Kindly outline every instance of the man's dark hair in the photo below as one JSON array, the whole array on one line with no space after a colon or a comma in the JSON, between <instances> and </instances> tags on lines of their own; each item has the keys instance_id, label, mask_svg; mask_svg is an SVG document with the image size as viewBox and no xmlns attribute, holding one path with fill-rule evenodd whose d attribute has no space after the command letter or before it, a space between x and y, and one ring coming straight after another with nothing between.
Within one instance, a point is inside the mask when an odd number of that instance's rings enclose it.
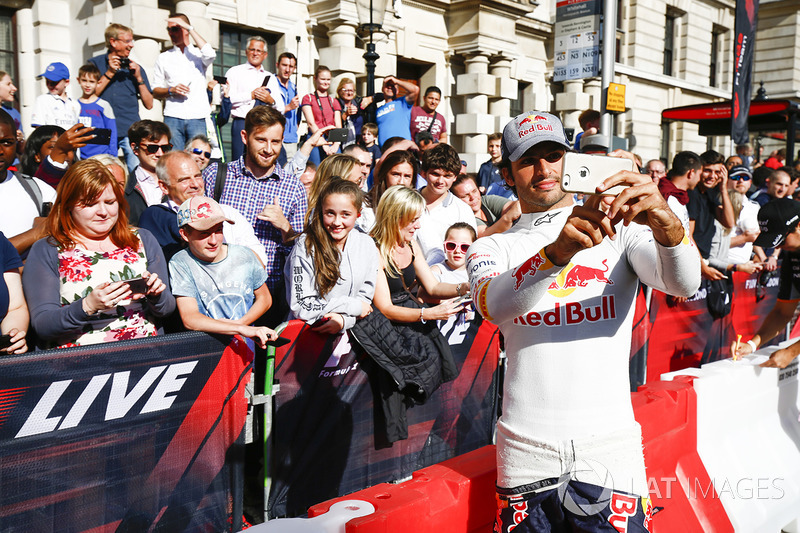
<instances>
[{"instance_id":1,"label":"man's dark hair","mask_svg":"<svg viewBox=\"0 0 800 533\"><path fill-rule=\"evenodd\" d=\"M396 137L391 137L385 141L381 148L381 152L386 152L390 148L396 144L407 139L399 136L394 136Z\"/></svg>"},{"instance_id":2,"label":"man's dark hair","mask_svg":"<svg viewBox=\"0 0 800 533\"><path fill-rule=\"evenodd\" d=\"M458 153L451 145L440 143L422 153L422 164L421 168L424 173L435 169L440 169L458 175L461 169L461 159Z\"/></svg>"},{"instance_id":3,"label":"man's dark hair","mask_svg":"<svg viewBox=\"0 0 800 533\"><path fill-rule=\"evenodd\" d=\"M701 162L703 166L713 165L718 164L724 164L725 160L724 156L718 152L714 150L709 150L700 155Z\"/></svg>"},{"instance_id":4,"label":"man's dark hair","mask_svg":"<svg viewBox=\"0 0 800 533\"><path fill-rule=\"evenodd\" d=\"M440 97L442 93L441 89L436 86L429 86L425 91L424 96L428 96L431 93L436 93L440 95Z\"/></svg>"},{"instance_id":5,"label":"man's dark hair","mask_svg":"<svg viewBox=\"0 0 800 533\"><path fill-rule=\"evenodd\" d=\"M478 187L477 181L474 176L467 173L460 173L451 185L451 189L463 183L468 180L470 180Z\"/></svg>"},{"instance_id":6,"label":"man's dark hair","mask_svg":"<svg viewBox=\"0 0 800 533\"><path fill-rule=\"evenodd\" d=\"M130 143L138 145L142 140L153 141L157 141L166 135L168 139L171 139L171 132L168 126L162 122L145 119L133 123L127 132Z\"/></svg>"},{"instance_id":7,"label":"man's dark hair","mask_svg":"<svg viewBox=\"0 0 800 533\"><path fill-rule=\"evenodd\" d=\"M290 52L284 52L279 55L277 59L277 63L280 63L283 58L288 58L291 60L297 61L295 55Z\"/></svg>"},{"instance_id":8,"label":"man's dark hair","mask_svg":"<svg viewBox=\"0 0 800 533\"><path fill-rule=\"evenodd\" d=\"M433 136L429 131L424 130L418 132L415 136L415 143L421 148L424 143L431 143L435 140Z\"/></svg>"},{"instance_id":9,"label":"man's dark hair","mask_svg":"<svg viewBox=\"0 0 800 533\"><path fill-rule=\"evenodd\" d=\"M589 123L599 121L601 117L601 115L599 111L592 109L587 109L579 114L578 121L582 129L587 129Z\"/></svg>"},{"instance_id":10,"label":"man's dark hair","mask_svg":"<svg viewBox=\"0 0 800 533\"><path fill-rule=\"evenodd\" d=\"M702 165L700 157L695 153L691 151L681 151L673 157L672 165L667 174L667 179L671 179L675 177L682 176L693 170L698 170L702 169Z\"/></svg>"},{"instance_id":11,"label":"man's dark hair","mask_svg":"<svg viewBox=\"0 0 800 533\"><path fill-rule=\"evenodd\" d=\"M0 113L0 123L4 124L10 127L12 132L16 135L17 128L14 120L5 110L1 109L2 113Z\"/></svg>"},{"instance_id":12,"label":"man's dark hair","mask_svg":"<svg viewBox=\"0 0 800 533\"><path fill-rule=\"evenodd\" d=\"M763 165L754 169L752 182L754 186L759 187L759 188L764 186L767 180L771 179L774 173L774 170Z\"/></svg>"},{"instance_id":13,"label":"man's dark hair","mask_svg":"<svg viewBox=\"0 0 800 533\"><path fill-rule=\"evenodd\" d=\"M167 17L170 18L179 18L188 24L191 25L191 23L187 15L186 15L182 13L172 13Z\"/></svg>"},{"instance_id":14,"label":"man's dark hair","mask_svg":"<svg viewBox=\"0 0 800 533\"><path fill-rule=\"evenodd\" d=\"M248 112L245 118L245 130L248 136L258 128L269 127L279 124L285 129L286 119L282 113L271 106L256 106Z\"/></svg>"}]
</instances>

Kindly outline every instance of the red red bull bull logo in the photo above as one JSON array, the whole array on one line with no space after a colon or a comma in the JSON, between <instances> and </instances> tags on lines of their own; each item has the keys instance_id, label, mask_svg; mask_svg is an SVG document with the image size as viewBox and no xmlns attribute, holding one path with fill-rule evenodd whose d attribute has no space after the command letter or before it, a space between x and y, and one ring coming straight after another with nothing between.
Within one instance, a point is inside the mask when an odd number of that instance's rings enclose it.
<instances>
[{"instance_id":1,"label":"red red bull bull logo","mask_svg":"<svg viewBox=\"0 0 800 533\"><path fill-rule=\"evenodd\" d=\"M514 291L519 290L526 277L530 277L533 278L540 268L548 262L544 254L540 252L524 262L516 269L512 273L514 280Z\"/></svg>"},{"instance_id":2,"label":"red red bull bull logo","mask_svg":"<svg viewBox=\"0 0 800 533\"><path fill-rule=\"evenodd\" d=\"M603 268L598 268L570 263L566 266L548 288L548 292L552 295L558 297L564 297L570 295L577 287L585 287L594 282L604 283L610 285L614 284L613 280L610 280L607 275L609 268L607 265L607 259L602 261Z\"/></svg>"},{"instance_id":3,"label":"red red bull bull logo","mask_svg":"<svg viewBox=\"0 0 800 533\"><path fill-rule=\"evenodd\" d=\"M591 323L616 319L614 295L602 296L599 305L588 306L581 302L570 302L563 305L557 301L552 310L544 312L537 312L533 311L515 318L512 323L519 325L537 327L542 325L552 327L566 325L575 325L587 322Z\"/></svg>"},{"instance_id":4,"label":"red red bull bull logo","mask_svg":"<svg viewBox=\"0 0 800 533\"><path fill-rule=\"evenodd\" d=\"M635 516L637 509L637 505L639 498L616 493L614 493L611 499L610 508L612 514L609 517L608 521L619 533L626 533L628 530L628 522L629 518Z\"/></svg>"},{"instance_id":5,"label":"red red bull bull logo","mask_svg":"<svg viewBox=\"0 0 800 533\"><path fill-rule=\"evenodd\" d=\"M553 127L548 118L542 115L529 115L518 122L519 133L518 131L519 139L530 133L536 131L546 131L553 132Z\"/></svg>"}]
</instances>

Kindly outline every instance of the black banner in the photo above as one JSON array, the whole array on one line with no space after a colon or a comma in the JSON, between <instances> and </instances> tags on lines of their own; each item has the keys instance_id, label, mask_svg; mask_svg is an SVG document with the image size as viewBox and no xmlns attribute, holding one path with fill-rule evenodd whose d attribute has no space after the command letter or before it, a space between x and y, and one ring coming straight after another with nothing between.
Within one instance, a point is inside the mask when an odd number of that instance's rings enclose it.
<instances>
[{"instance_id":1,"label":"black banner","mask_svg":"<svg viewBox=\"0 0 800 533\"><path fill-rule=\"evenodd\" d=\"M239 531L241 515L240 477L244 458L242 433L248 409L244 389L250 378L253 354L246 344L235 338L228 346L223 341L204 334L188 333L0 358L0 528L4 533L66 531L72 532L157 531L164 532Z\"/></svg>"},{"instance_id":2,"label":"black banner","mask_svg":"<svg viewBox=\"0 0 800 533\"><path fill-rule=\"evenodd\" d=\"M268 517L298 516L312 505L380 483L408 477L415 471L491 443L497 413L499 338L498 329L477 315L474 320L460 324L452 320L440 327L450 346L460 373L456 379L439 387L425 404L408 408L409 438L379 449L374 445L373 394L370 384L370 360L357 354L350 346L337 344L334 337L317 335L301 321L291 321L281 336L294 339L293 343L277 350L274 374L281 386L275 398L271 485L268 508Z\"/></svg>"},{"instance_id":3,"label":"black banner","mask_svg":"<svg viewBox=\"0 0 800 533\"><path fill-rule=\"evenodd\" d=\"M751 98L752 76L752 69L759 0L737 0L735 13L734 68L732 90L731 137L736 145L749 143L748 118Z\"/></svg>"}]
</instances>

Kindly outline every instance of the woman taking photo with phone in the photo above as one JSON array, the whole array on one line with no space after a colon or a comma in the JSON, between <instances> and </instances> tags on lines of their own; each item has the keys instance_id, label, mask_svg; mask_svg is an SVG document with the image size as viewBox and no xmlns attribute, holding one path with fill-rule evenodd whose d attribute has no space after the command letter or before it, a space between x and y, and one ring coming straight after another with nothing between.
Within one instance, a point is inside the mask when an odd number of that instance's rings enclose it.
<instances>
[{"instance_id":1,"label":"woman taking photo with phone","mask_svg":"<svg viewBox=\"0 0 800 533\"><path fill-rule=\"evenodd\" d=\"M31 249L23 274L25 293L30 308L31 324L41 347L68 347L144 337L158 334L157 319L167 316L175 310L175 300L163 280L168 279L167 267L159 244L148 231L129 227L123 190L106 166L95 160L84 160L72 166L59 184L57 197L46 223L47 236L36 242Z\"/></svg>"}]
</instances>

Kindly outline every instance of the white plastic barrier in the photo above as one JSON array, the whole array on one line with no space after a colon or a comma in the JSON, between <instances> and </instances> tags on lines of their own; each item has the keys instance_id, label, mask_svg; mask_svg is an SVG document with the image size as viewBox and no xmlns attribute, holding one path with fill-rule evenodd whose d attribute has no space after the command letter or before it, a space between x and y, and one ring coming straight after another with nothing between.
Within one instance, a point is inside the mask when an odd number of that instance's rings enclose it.
<instances>
[{"instance_id":1,"label":"white plastic barrier","mask_svg":"<svg viewBox=\"0 0 800 533\"><path fill-rule=\"evenodd\" d=\"M798 358L784 369L758 367L774 350L795 343L795 339L779 345L762 349L736 362L730 359L704 365L699 369L687 369L662 375L664 381L679 375L697 376L693 384L697 397L697 450L713 483L713 489L692 479L691 472L679 483L691 498L719 497L736 532L800 532L800 395L798 391Z\"/></svg>"},{"instance_id":2,"label":"white plastic barrier","mask_svg":"<svg viewBox=\"0 0 800 533\"><path fill-rule=\"evenodd\" d=\"M272 520L246 529L247 533L345 533L346 525L351 519L369 515L375 512L375 508L371 503L360 500L348 500L339 502L331 506L328 512L319 516L307 519L295 518Z\"/></svg>"}]
</instances>

